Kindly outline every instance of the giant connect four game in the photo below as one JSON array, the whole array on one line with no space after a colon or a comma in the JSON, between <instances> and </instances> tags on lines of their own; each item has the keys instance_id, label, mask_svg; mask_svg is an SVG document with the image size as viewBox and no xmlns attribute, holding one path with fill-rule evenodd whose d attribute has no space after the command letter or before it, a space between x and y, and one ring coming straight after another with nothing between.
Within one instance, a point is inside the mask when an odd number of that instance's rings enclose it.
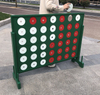
<instances>
[{"instance_id":1,"label":"giant connect four game","mask_svg":"<svg viewBox=\"0 0 100 95\"><path fill-rule=\"evenodd\" d=\"M13 76L16 82L19 89L21 88L21 85L19 79L19 74L24 72L38 68L52 64L53 64L71 59L72 62L77 62L81 68L82 66L83 68L84 64L82 61L83 57L82 57L80 62L80 56L81 44L83 32L84 25L83 27L84 15L84 13L59 13L61 14L57 14L33 15L13 15L11 16L12 32L11 31L12 39L13 55L14 61L13 72ZM72 18L69 20L70 16Z\"/></svg>"}]
</instances>

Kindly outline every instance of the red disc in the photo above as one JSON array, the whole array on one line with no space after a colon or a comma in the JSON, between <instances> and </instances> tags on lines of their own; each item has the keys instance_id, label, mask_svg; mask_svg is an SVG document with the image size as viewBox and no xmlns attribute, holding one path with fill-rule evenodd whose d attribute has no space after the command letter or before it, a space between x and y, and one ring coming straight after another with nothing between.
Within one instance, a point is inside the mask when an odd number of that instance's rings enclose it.
<instances>
[{"instance_id":1,"label":"red disc","mask_svg":"<svg viewBox=\"0 0 100 95\"><path fill-rule=\"evenodd\" d=\"M74 52L70 55L73 57L77 54Z\"/></svg>"},{"instance_id":2,"label":"red disc","mask_svg":"<svg viewBox=\"0 0 100 95\"><path fill-rule=\"evenodd\" d=\"M51 50L49 53L50 56L53 56L54 54L54 50Z\"/></svg>"},{"instance_id":3,"label":"red disc","mask_svg":"<svg viewBox=\"0 0 100 95\"><path fill-rule=\"evenodd\" d=\"M62 57L60 54L57 58L58 62L59 61L63 58Z\"/></svg>"},{"instance_id":4,"label":"red disc","mask_svg":"<svg viewBox=\"0 0 100 95\"><path fill-rule=\"evenodd\" d=\"M46 17L42 17L41 19L41 23L44 24L47 22L47 18Z\"/></svg>"},{"instance_id":5,"label":"red disc","mask_svg":"<svg viewBox=\"0 0 100 95\"><path fill-rule=\"evenodd\" d=\"M60 48L63 44L63 42L61 41L60 42L59 40L58 45Z\"/></svg>"},{"instance_id":6,"label":"red disc","mask_svg":"<svg viewBox=\"0 0 100 95\"><path fill-rule=\"evenodd\" d=\"M69 55L70 54L67 54L63 57L66 59L68 59Z\"/></svg>"},{"instance_id":7,"label":"red disc","mask_svg":"<svg viewBox=\"0 0 100 95\"><path fill-rule=\"evenodd\" d=\"M50 44L50 48L54 48L55 44L56 43L52 42Z\"/></svg>"},{"instance_id":8,"label":"red disc","mask_svg":"<svg viewBox=\"0 0 100 95\"><path fill-rule=\"evenodd\" d=\"M66 47L65 50L65 52L68 52L70 48L68 47Z\"/></svg>"},{"instance_id":9,"label":"red disc","mask_svg":"<svg viewBox=\"0 0 100 95\"><path fill-rule=\"evenodd\" d=\"M59 28L60 31L63 31L64 29L64 25L60 25Z\"/></svg>"},{"instance_id":10,"label":"red disc","mask_svg":"<svg viewBox=\"0 0 100 95\"><path fill-rule=\"evenodd\" d=\"M34 25L35 23L36 25L36 21L37 21L35 17L31 17L30 20L30 24Z\"/></svg>"},{"instance_id":11,"label":"red disc","mask_svg":"<svg viewBox=\"0 0 100 95\"><path fill-rule=\"evenodd\" d=\"M60 54L62 53L62 49L60 49L62 48L58 49L57 53Z\"/></svg>"},{"instance_id":12,"label":"red disc","mask_svg":"<svg viewBox=\"0 0 100 95\"><path fill-rule=\"evenodd\" d=\"M58 36L59 39L62 39L64 35L63 33L60 33Z\"/></svg>"},{"instance_id":13,"label":"red disc","mask_svg":"<svg viewBox=\"0 0 100 95\"><path fill-rule=\"evenodd\" d=\"M75 44L72 48L73 51L76 50L76 46Z\"/></svg>"},{"instance_id":14,"label":"red disc","mask_svg":"<svg viewBox=\"0 0 100 95\"><path fill-rule=\"evenodd\" d=\"M71 36L71 32L68 32L66 36L68 37L66 38L70 38Z\"/></svg>"},{"instance_id":15,"label":"red disc","mask_svg":"<svg viewBox=\"0 0 100 95\"><path fill-rule=\"evenodd\" d=\"M74 45L75 44L77 43L77 39L76 37L73 41Z\"/></svg>"},{"instance_id":16,"label":"red disc","mask_svg":"<svg viewBox=\"0 0 100 95\"><path fill-rule=\"evenodd\" d=\"M68 24L67 29L70 30L71 30L72 26L72 24Z\"/></svg>"},{"instance_id":17,"label":"red disc","mask_svg":"<svg viewBox=\"0 0 100 95\"><path fill-rule=\"evenodd\" d=\"M55 60L54 59L52 56L49 60L50 64L51 63Z\"/></svg>"},{"instance_id":18,"label":"red disc","mask_svg":"<svg viewBox=\"0 0 100 95\"><path fill-rule=\"evenodd\" d=\"M76 23L75 25L75 29L78 29L79 27L79 23Z\"/></svg>"},{"instance_id":19,"label":"red disc","mask_svg":"<svg viewBox=\"0 0 100 95\"><path fill-rule=\"evenodd\" d=\"M69 39L66 41L66 45L69 45L70 44L70 40Z\"/></svg>"},{"instance_id":20,"label":"red disc","mask_svg":"<svg viewBox=\"0 0 100 95\"><path fill-rule=\"evenodd\" d=\"M60 20L59 18L60 22L64 22L65 18L64 16L60 16Z\"/></svg>"},{"instance_id":21,"label":"red disc","mask_svg":"<svg viewBox=\"0 0 100 95\"><path fill-rule=\"evenodd\" d=\"M78 31L75 31L74 34L75 37L78 36Z\"/></svg>"}]
</instances>

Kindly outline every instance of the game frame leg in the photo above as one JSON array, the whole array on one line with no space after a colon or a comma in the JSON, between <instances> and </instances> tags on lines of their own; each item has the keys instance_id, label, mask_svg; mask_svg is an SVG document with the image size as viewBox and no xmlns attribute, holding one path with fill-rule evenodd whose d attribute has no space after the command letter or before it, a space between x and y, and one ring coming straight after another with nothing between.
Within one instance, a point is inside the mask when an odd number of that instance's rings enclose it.
<instances>
[{"instance_id":1,"label":"game frame leg","mask_svg":"<svg viewBox=\"0 0 100 95\"><path fill-rule=\"evenodd\" d=\"M83 55L81 58L81 62L78 57L71 59L72 62L77 62L82 69L84 66L83 59Z\"/></svg>"},{"instance_id":2,"label":"game frame leg","mask_svg":"<svg viewBox=\"0 0 100 95\"><path fill-rule=\"evenodd\" d=\"M16 82L18 89L22 88L21 87L21 84L19 80L19 77L18 72L16 75L14 71L14 65L13 67L13 77Z\"/></svg>"},{"instance_id":3,"label":"game frame leg","mask_svg":"<svg viewBox=\"0 0 100 95\"><path fill-rule=\"evenodd\" d=\"M16 43L15 37L15 33L13 32L11 32L12 42L12 46L14 47L13 50L13 57L14 61L13 72L13 77L16 82L18 89L22 88L21 87L21 84L19 80L19 76L17 62L17 61L16 57L17 59L16 54L16 46L15 41Z\"/></svg>"},{"instance_id":4,"label":"game frame leg","mask_svg":"<svg viewBox=\"0 0 100 95\"><path fill-rule=\"evenodd\" d=\"M78 53L78 57L74 58L71 59L72 62L77 62L82 69L84 66L83 60L83 56L81 57L81 61L79 60L80 58L80 52L81 48L82 38L84 27L84 25L82 25L81 30L81 34L80 38L81 40L79 42L79 48L78 46L79 50Z\"/></svg>"}]
</instances>

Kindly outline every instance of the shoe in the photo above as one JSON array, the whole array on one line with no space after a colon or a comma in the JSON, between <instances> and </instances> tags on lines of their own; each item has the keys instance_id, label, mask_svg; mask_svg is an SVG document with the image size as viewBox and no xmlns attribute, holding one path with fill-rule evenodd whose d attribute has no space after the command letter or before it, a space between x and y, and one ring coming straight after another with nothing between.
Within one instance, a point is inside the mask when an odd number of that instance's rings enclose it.
<instances>
[{"instance_id":1,"label":"shoe","mask_svg":"<svg viewBox=\"0 0 100 95\"><path fill-rule=\"evenodd\" d=\"M52 68L56 66L56 64L51 64L53 65L48 65L48 67Z\"/></svg>"}]
</instances>

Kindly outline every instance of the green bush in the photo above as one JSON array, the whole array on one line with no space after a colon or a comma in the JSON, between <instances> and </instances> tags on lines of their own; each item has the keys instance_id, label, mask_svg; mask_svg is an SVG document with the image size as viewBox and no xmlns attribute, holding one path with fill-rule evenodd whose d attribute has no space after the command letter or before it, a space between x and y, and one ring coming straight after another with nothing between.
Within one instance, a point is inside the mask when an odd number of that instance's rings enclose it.
<instances>
[{"instance_id":1,"label":"green bush","mask_svg":"<svg viewBox=\"0 0 100 95\"><path fill-rule=\"evenodd\" d=\"M76 5L78 1L79 0L67 0L67 2L69 2L73 4L74 5Z\"/></svg>"},{"instance_id":2,"label":"green bush","mask_svg":"<svg viewBox=\"0 0 100 95\"><path fill-rule=\"evenodd\" d=\"M90 2L90 0L81 0L80 3L83 7L84 8L89 6Z\"/></svg>"},{"instance_id":3,"label":"green bush","mask_svg":"<svg viewBox=\"0 0 100 95\"><path fill-rule=\"evenodd\" d=\"M60 2L60 3L64 4L68 2L73 3L71 4L76 5L78 1L79 0L59 0Z\"/></svg>"},{"instance_id":4,"label":"green bush","mask_svg":"<svg viewBox=\"0 0 100 95\"><path fill-rule=\"evenodd\" d=\"M63 4L67 3L66 0L59 0L59 2Z\"/></svg>"}]
</instances>

